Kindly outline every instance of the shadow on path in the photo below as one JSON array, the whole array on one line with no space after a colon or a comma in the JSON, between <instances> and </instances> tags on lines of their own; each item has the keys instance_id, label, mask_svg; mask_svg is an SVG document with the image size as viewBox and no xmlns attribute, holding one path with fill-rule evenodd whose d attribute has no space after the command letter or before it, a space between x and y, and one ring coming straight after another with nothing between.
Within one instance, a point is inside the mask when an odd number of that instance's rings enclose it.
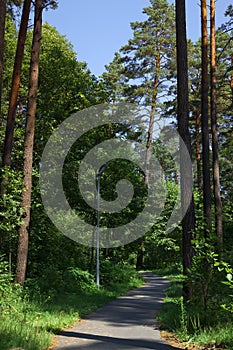
<instances>
[{"instance_id":1,"label":"shadow on path","mask_svg":"<svg viewBox=\"0 0 233 350\"><path fill-rule=\"evenodd\" d=\"M71 328L60 332L56 339L59 345L53 350L79 350L83 349L98 350L146 350L167 350L178 349L164 343L161 338L155 318L156 314L161 307L164 296L164 292L170 284L166 279L149 272L143 272L142 274L146 282L143 286L128 292L127 294L111 302L78 322Z\"/></svg>"},{"instance_id":2,"label":"shadow on path","mask_svg":"<svg viewBox=\"0 0 233 350\"><path fill-rule=\"evenodd\" d=\"M90 345L75 345L67 346L61 349L67 350L84 349L105 349L102 344L106 343L108 350L114 349L116 348L112 346L115 344L117 345L116 349L123 349L122 344L127 349L139 349L166 350L179 349L168 345L158 341L135 340L131 339L123 338L119 338L104 336L82 333L68 331L64 331L59 334L67 337L72 337L82 339L86 339L98 341Z\"/></svg>"}]
</instances>

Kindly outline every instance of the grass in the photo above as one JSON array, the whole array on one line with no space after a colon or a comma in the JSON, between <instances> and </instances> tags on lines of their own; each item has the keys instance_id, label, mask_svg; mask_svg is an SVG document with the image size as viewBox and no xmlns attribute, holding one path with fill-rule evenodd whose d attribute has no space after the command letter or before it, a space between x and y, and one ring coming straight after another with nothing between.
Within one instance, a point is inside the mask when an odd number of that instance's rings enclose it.
<instances>
[{"instance_id":1,"label":"grass","mask_svg":"<svg viewBox=\"0 0 233 350\"><path fill-rule=\"evenodd\" d=\"M194 343L199 345L200 346L204 346L208 348L217 349L227 349L232 350L233 348L233 327L232 323L227 323L224 325L217 325L217 326L213 328L213 327L205 329L198 333L198 332L191 337L187 343Z\"/></svg>"},{"instance_id":2,"label":"grass","mask_svg":"<svg viewBox=\"0 0 233 350\"><path fill-rule=\"evenodd\" d=\"M157 317L157 321L159 322L161 330L171 333L171 338L176 339L182 343L185 342L187 347L192 345L192 349L226 349L233 350L233 331L232 316L230 313L222 311L218 311L216 306L213 315L210 311L207 316L211 321L209 326L203 326L200 319L193 306L184 306L182 294L182 283L183 277L179 271L175 272L173 268L172 269L154 270L155 273L163 275L172 282L171 286L167 289L165 299L161 310ZM222 315L213 319L217 313L222 313Z\"/></svg>"},{"instance_id":3,"label":"grass","mask_svg":"<svg viewBox=\"0 0 233 350\"><path fill-rule=\"evenodd\" d=\"M3 295L0 301L0 350L6 350L17 347L20 347L26 350L40 350L48 349L53 339L53 336L60 330L73 324L81 317L88 314L122 294L129 290L142 284L142 280L140 276L132 278L128 283L113 285L110 290L102 288L90 291L86 291L75 293L61 293L54 296L43 294L25 295L25 291L18 289L12 291L7 295Z\"/></svg>"}]
</instances>

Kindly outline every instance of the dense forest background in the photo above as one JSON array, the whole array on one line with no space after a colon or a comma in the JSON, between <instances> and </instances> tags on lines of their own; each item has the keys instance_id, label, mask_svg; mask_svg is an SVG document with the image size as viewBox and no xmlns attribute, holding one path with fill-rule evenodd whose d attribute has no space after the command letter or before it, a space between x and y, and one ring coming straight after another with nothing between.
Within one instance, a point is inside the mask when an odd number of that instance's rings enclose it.
<instances>
[{"instance_id":1,"label":"dense forest background","mask_svg":"<svg viewBox=\"0 0 233 350\"><path fill-rule=\"evenodd\" d=\"M79 61L70 42L53 27L47 23L42 24L43 11L54 11L55 16L58 3L50 0L22 1L0 0L0 149L2 161L1 174L0 225L0 312L5 336L8 332L5 327L17 312L25 315L23 308L41 295L45 297L39 302L59 304L62 295L88 292L101 298L101 294L131 281L130 287L138 284L136 270L147 269L154 270L171 268L182 275L182 291L179 299L181 314L179 322L184 337L204 329L220 328L230 338L233 307L232 297L233 279L232 265L233 261L233 217L232 163L233 143L232 135L233 85L233 5L224 4L226 20L219 28L215 28L215 1L200 1L200 15L202 19L202 36L196 43L185 38L184 1L174 7L165 0L151 0L151 5L143 9L146 19L142 22L131 22L132 37L115 55L113 61L106 66L106 71L99 77L94 76L87 67L87 63ZM44 210L39 187L39 175L42 152L53 131L73 113L103 103L117 105L121 101L148 108L150 119L144 129L135 131L135 121L128 120L125 126L109 124L90 131L74 144L65 161L63 172L64 189L69 202L79 215L96 227L97 213L84 204L77 186L77 170L83 157L90 149L107 139L121 138L139 141L147 148L145 163L149 164L151 155L156 155L162 170L162 179L167 195L161 217L144 236L125 246L100 249L100 290L95 286L96 270L95 248L79 244L63 235L52 223ZM133 165L119 160L108 165L101 178L101 197L112 202L116 197L115 184L122 178L130 179L137 189L132 205L123 214L124 218L117 216L113 219L103 214L100 222L102 226L112 224L121 225L123 220L132 220L138 212L146 195L149 174L141 174ZM194 169L187 169L181 160L180 174L166 147L153 134L154 120L163 118L179 131L190 153ZM178 189L181 183L181 197L183 206L190 189L189 177L193 177L192 201L182 223L170 231L166 231L166 225L174 208ZM22 344L17 336L14 345L42 349L42 343ZM45 326L46 330L61 327L51 324ZM22 328L26 319L18 318ZM231 339L219 341L225 346ZM7 350L7 338L1 347ZM34 22L28 19L34 16Z\"/></svg>"}]
</instances>

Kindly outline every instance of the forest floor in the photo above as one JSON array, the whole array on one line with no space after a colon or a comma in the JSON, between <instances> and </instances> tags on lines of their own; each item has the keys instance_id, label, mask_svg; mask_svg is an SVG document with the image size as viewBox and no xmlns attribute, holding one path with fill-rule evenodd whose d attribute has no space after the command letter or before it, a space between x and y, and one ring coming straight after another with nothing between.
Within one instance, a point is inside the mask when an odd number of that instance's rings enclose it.
<instances>
[{"instance_id":1,"label":"forest floor","mask_svg":"<svg viewBox=\"0 0 233 350\"><path fill-rule=\"evenodd\" d=\"M133 290L122 296L79 321L71 328L62 331L54 338L54 344L51 349L56 350L73 350L77 349L104 350L128 350L132 349L143 350L149 349L164 350L180 349L177 344L171 346L165 343L162 338L155 319L156 313L160 310L164 297L164 292L168 287L170 282L161 277L149 272L144 272L143 276L146 282L142 287Z\"/></svg>"},{"instance_id":2,"label":"forest floor","mask_svg":"<svg viewBox=\"0 0 233 350\"><path fill-rule=\"evenodd\" d=\"M210 347L202 346L199 345L194 343L187 346L187 342L181 340L173 333L162 331L161 333L161 337L167 344L171 345L174 350L175 347L175 349L192 350L224 350L227 348L221 348L217 347L217 349L214 343L213 346Z\"/></svg>"}]
</instances>

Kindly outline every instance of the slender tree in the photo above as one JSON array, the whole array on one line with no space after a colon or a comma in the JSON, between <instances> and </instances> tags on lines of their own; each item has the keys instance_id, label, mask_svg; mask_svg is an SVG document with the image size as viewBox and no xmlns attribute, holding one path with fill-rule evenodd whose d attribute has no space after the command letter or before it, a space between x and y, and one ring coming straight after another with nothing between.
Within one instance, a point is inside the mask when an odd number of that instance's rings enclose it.
<instances>
[{"instance_id":1,"label":"slender tree","mask_svg":"<svg viewBox=\"0 0 233 350\"><path fill-rule=\"evenodd\" d=\"M215 27L215 0L211 0L210 3L210 73L211 95L211 122L212 144L213 166L213 179L214 191L215 221L216 233L221 245L223 240L222 233L222 203L220 189L220 179L218 145L217 117L216 101L217 99L217 89L216 85L217 81L216 70L216 50Z\"/></svg>"},{"instance_id":2,"label":"slender tree","mask_svg":"<svg viewBox=\"0 0 233 350\"><path fill-rule=\"evenodd\" d=\"M189 40L188 43L188 52L189 62L188 66L189 88L189 98L190 120L190 124L192 128L193 132L193 137L195 145L196 165L196 180L199 193L202 193L202 180L201 157L201 132L200 134L201 126L201 109L200 105L201 95L201 76L200 72L201 58L201 49L200 40L195 43Z\"/></svg>"},{"instance_id":3,"label":"slender tree","mask_svg":"<svg viewBox=\"0 0 233 350\"><path fill-rule=\"evenodd\" d=\"M25 0L24 2L18 38L16 53L12 78L11 90L8 111L6 128L4 146L2 161L3 166L11 166L11 155L13 143L13 139L15 123L15 118L16 114L18 93L20 85L20 77L22 68L22 64L27 31L29 16L30 12L31 0Z\"/></svg>"},{"instance_id":4,"label":"slender tree","mask_svg":"<svg viewBox=\"0 0 233 350\"><path fill-rule=\"evenodd\" d=\"M19 230L19 236L17 258L16 277L16 281L22 285L24 284L26 273L28 250L28 232L30 220L31 193L32 187L32 173L33 151L36 113L36 105L39 71L39 64L40 50L42 34L42 20L43 0L36 0L35 6L33 38L30 71L30 81L28 97L28 103L25 134L24 151L24 160L23 169L24 175L22 197L22 204L21 204L23 213L22 218L22 223Z\"/></svg>"},{"instance_id":5,"label":"slender tree","mask_svg":"<svg viewBox=\"0 0 233 350\"><path fill-rule=\"evenodd\" d=\"M160 99L162 94L164 96L169 84L173 81L173 76L171 72L174 67L171 68L171 62L173 62L174 54L175 28L174 11L174 7L165 0L151 0L151 6L144 8L143 12L149 17L143 22L135 22L131 23L131 27L134 31L133 38L128 41L128 44L121 48L123 55L123 60L125 63L125 74L128 79L133 81L130 89L128 89L129 100L135 102L145 105L150 108L149 122L146 141L146 158L145 184L149 183L149 169L153 136L154 125L156 113L161 112L160 107ZM142 268L143 262L143 254L144 248L143 237L139 241L139 246L137 264L138 269Z\"/></svg>"},{"instance_id":6,"label":"slender tree","mask_svg":"<svg viewBox=\"0 0 233 350\"><path fill-rule=\"evenodd\" d=\"M206 0L201 0L201 12L202 52L202 82L201 105L201 118L202 140L202 155L203 187L203 202L204 216L206 221L205 234L206 238L211 231L212 227L211 202L211 193L210 170L209 142L209 134L208 97L209 87L208 80L208 42L207 19L207 5Z\"/></svg>"},{"instance_id":7,"label":"slender tree","mask_svg":"<svg viewBox=\"0 0 233 350\"><path fill-rule=\"evenodd\" d=\"M178 107L178 130L180 135L184 142L185 146L188 150L190 156L191 158L191 140L189 130L189 114L188 91L188 74L187 51L186 26L185 0L176 0L176 34L177 56L177 75ZM187 207L187 201L192 195L192 199L187 212L183 213L184 217L182 222L183 240L183 271L185 275L189 274L187 270L191 268L193 255L192 241L195 228L195 222L194 203L192 191L192 169L188 167L182 156L182 152L184 151L182 142L180 145L181 157L181 166L180 170L181 174L181 192L182 208ZM184 296L186 300L191 298L191 291L185 283L184 285Z\"/></svg>"},{"instance_id":8,"label":"slender tree","mask_svg":"<svg viewBox=\"0 0 233 350\"><path fill-rule=\"evenodd\" d=\"M6 0L0 0L0 125L2 121L1 119L2 105L2 86L3 70L3 66L4 48L4 38L5 28L6 10Z\"/></svg>"},{"instance_id":9,"label":"slender tree","mask_svg":"<svg viewBox=\"0 0 233 350\"><path fill-rule=\"evenodd\" d=\"M199 193L203 192L202 191L202 184L201 165L201 155L200 136L200 124L201 122L200 117L200 113L199 109L196 109L195 112L195 131L196 135L195 140L196 156L197 172L197 184Z\"/></svg>"}]
</instances>

